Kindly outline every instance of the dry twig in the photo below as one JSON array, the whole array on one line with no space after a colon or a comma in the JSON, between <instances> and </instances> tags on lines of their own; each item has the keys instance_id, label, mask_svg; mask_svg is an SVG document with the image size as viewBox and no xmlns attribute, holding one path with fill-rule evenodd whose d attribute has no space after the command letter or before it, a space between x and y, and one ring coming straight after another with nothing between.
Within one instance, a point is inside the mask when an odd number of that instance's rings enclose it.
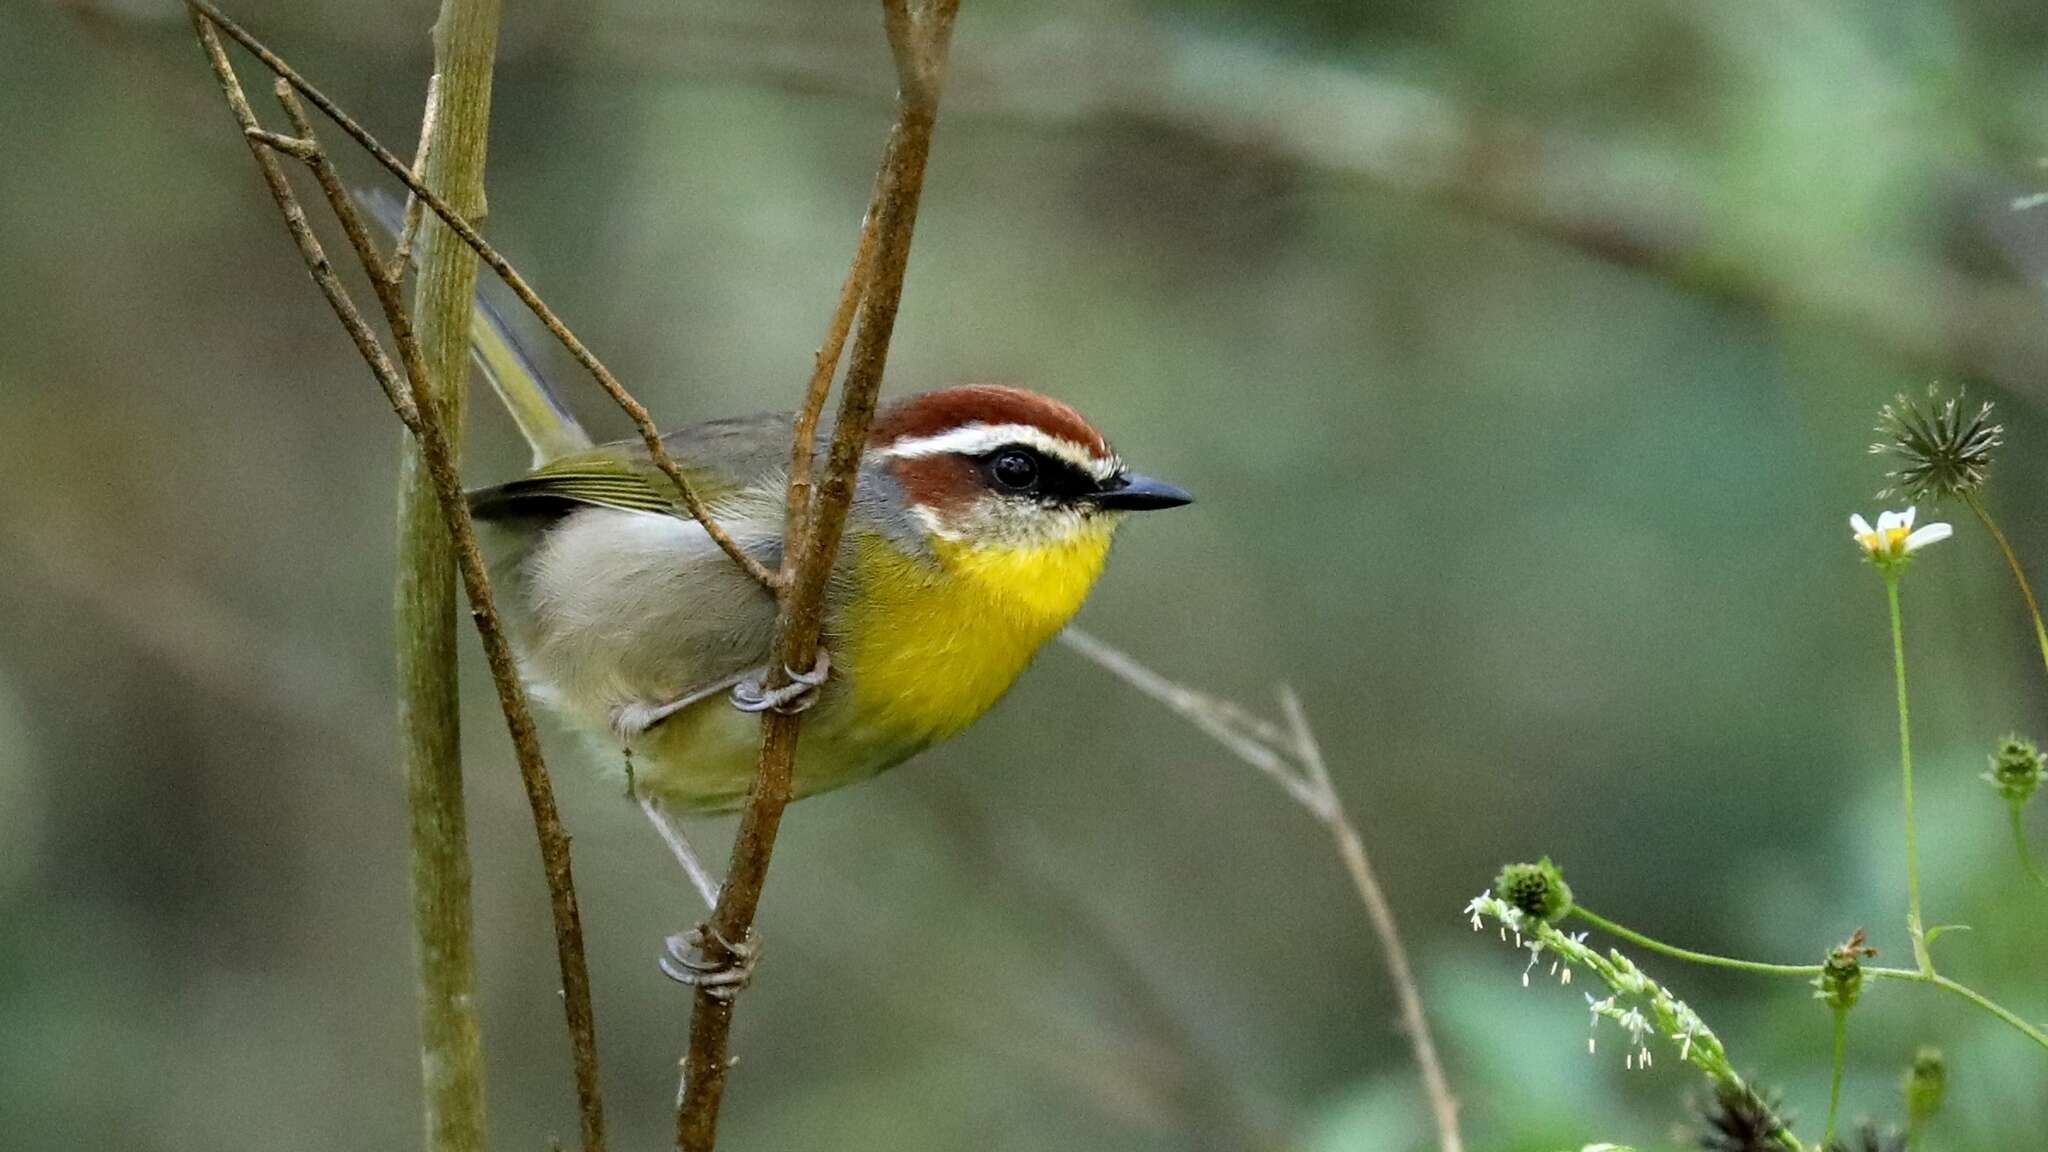
<instances>
[{"instance_id":1,"label":"dry twig","mask_svg":"<svg viewBox=\"0 0 2048 1152\"><path fill-rule=\"evenodd\" d=\"M1456 1104L1429 1029L1420 994L1390 906L1372 868L1361 837L1335 789L1320 748L1297 696L1288 687L1280 689L1280 703L1286 722L1284 729L1256 717L1241 707L1169 680L1120 650L1072 626L1061 635L1065 644L1181 716L1248 764L1275 780L1330 833L1383 950L1402 1018L1436 1124L1441 1152L1463 1152Z\"/></svg>"},{"instance_id":2,"label":"dry twig","mask_svg":"<svg viewBox=\"0 0 2048 1152\"><path fill-rule=\"evenodd\" d=\"M376 378L396 414L417 441L448 532L455 545L457 563L509 731L532 813L549 888L565 1010L572 1042L584 1152L601 1152L605 1140L590 991L567 835L559 818L535 727L491 589L456 465L454 448L436 406L423 401L427 368L398 283L377 253L351 201L312 132L311 123L293 93L307 88L279 71L279 97L299 134L277 150L307 161L369 277L405 369L402 377L332 268L273 150L272 134L262 131L215 29L230 29L208 4L189 0L196 32L233 113L305 263ZM251 47L274 72L283 67L273 54ZM421 185L416 190L431 208L440 200Z\"/></svg>"},{"instance_id":3,"label":"dry twig","mask_svg":"<svg viewBox=\"0 0 2048 1152\"><path fill-rule=\"evenodd\" d=\"M820 360L842 336L851 298L861 301L859 331L851 353L823 481L809 507L799 562L781 587L768 687L787 686L789 670L814 667L824 618L824 594L843 531L878 394L903 283L958 0L929 0L913 12L907 0L883 0L884 19L900 73L895 123L884 151L875 199ZM782 813L789 799L800 717L772 710L764 713L761 757L735 841L725 883L711 918L706 948L714 962L734 959L720 941L745 941L751 931ZM680 1152L708 1152L715 1144L718 1114L727 1072L732 1000L701 989L696 994L676 1116L676 1145ZM800 427L791 458L813 451ZM805 406L824 397L815 373ZM796 505L795 469L787 499Z\"/></svg>"},{"instance_id":4,"label":"dry twig","mask_svg":"<svg viewBox=\"0 0 2048 1152\"><path fill-rule=\"evenodd\" d=\"M771 592L777 587L776 575L745 551L723 528L667 451L647 409L641 405L538 295L520 273L482 237L475 227L416 176L410 167L267 47L205 0L185 0L190 7L256 56L265 66L309 100L409 189L411 196L432 211L486 263L600 385L634 425L648 451L651 461L674 483L687 509L725 553L754 579Z\"/></svg>"}]
</instances>

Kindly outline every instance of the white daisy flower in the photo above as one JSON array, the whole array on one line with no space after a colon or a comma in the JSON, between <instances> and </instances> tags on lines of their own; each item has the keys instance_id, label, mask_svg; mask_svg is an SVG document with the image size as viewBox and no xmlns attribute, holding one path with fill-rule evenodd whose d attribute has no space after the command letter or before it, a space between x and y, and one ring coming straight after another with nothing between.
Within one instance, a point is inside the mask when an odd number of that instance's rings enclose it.
<instances>
[{"instance_id":1,"label":"white daisy flower","mask_svg":"<svg viewBox=\"0 0 2048 1152\"><path fill-rule=\"evenodd\" d=\"M1900 562L1927 545L1949 538L1953 531L1950 524L1939 522L1929 523L1917 529L1913 527L1916 514L1916 508L1909 507L1901 511L1882 511L1874 527L1861 514L1852 514L1849 519L1854 541L1872 562L1885 566Z\"/></svg>"}]
</instances>

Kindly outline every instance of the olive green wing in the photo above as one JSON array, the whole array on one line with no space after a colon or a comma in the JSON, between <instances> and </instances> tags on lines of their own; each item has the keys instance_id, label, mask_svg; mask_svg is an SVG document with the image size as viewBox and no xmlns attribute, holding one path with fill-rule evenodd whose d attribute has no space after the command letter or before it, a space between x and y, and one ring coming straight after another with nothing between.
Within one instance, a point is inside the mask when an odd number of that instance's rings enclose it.
<instances>
[{"instance_id":1,"label":"olive green wing","mask_svg":"<svg viewBox=\"0 0 2048 1152\"><path fill-rule=\"evenodd\" d=\"M642 442L621 441L553 459L517 481L471 492L472 512L484 520L560 513L579 505L688 516L674 482L651 461ZM759 483L786 464L791 422L787 413L709 421L664 436L663 444L696 493L710 504Z\"/></svg>"}]
</instances>

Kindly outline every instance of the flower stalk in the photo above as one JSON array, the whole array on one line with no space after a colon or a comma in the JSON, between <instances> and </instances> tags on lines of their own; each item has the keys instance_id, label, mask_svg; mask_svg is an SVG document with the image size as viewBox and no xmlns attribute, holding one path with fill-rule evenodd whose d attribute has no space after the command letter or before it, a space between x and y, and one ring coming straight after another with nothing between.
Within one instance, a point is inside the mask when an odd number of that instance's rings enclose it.
<instances>
[{"instance_id":1,"label":"flower stalk","mask_svg":"<svg viewBox=\"0 0 2048 1152\"><path fill-rule=\"evenodd\" d=\"M1979 494L1973 490L1962 495L1963 500L1984 527L2000 550L2022 596L2044 664L2044 669L2048 669L2048 626L2044 626L2043 617L2037 600L2017 555L2008 539L1990 515Z\"/></svg>"},{"instance_id":2,"label":"flower stalk","mask_svg":"<svg viewBox=\"0 0 2048 1152\"><path fill-rule=\"evenodd\" d=\"M1933 975L1933 964L1926 945L1921 908L1911 746L1910 715L1899 591L1899 569L1894 566L1883 568L1889 614L1899 727L1899 736L1905 833L1905 848L1908 891L1908 927L1916 966L1924 974Z\"/></svg>"}]
</instances>

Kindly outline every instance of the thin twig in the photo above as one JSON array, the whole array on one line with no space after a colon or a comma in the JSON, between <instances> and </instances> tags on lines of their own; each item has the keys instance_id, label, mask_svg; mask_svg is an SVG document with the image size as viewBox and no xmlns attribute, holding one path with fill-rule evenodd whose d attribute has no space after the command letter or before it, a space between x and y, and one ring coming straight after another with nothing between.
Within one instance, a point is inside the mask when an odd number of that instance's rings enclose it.
<instances>
[{"instance_id":1,"label":"thin twig","mask_svg":"<svg viewBox=\"0 0 2048 1152\"><path fill-rule=\"evenodd\" d=\"M559 818L535 726L525 699L512 650L495 603L448 434L434 409L419 400L425 365L397 286L378 274L384 269L352 204L315 141L315 159L308 162L368 273L407 372L404 381L327 261L282 170L266 142L248 132L257 121L214 29L228 30L209 6L193 1L193 23L227 101L242 128L271 193L313 277L362 354L399 419L417 439L449 533L455 543L457 564L507 725L532 813L550 894L565 1011L572 1043L585 1152L601 1152L603 1145L602 1098L598 1084L594 1020L567 834ZM303 120L304 110L287 100L287 114ZM310 124L301 132L311 141Z\"/></svg>"},{"instance_id":2,"label":"thin twig","mask_svg":"<svg viewBox=\"0 0 2048 1152\"><path fill-rule=\"evenodd\" d=\"M1443 1152L1457 1152L1462 1147L1456 1104L1429 1029L1419 989L1391 907L1369 861L1362 838L1335 789L1320 746L1299 699L1290 687L1280 689L1280 703L1294 736L1299 759L1326 800L1325 826L1329 829L1382 947L1401 1013L1435 1118Z\"/></svg>"},{"instance_id":3,"label":"thin twig","mask_svg":"<svg viewBox=\"0 0 2048 1152\"><path fill-rule=\"evenodd\" d=\"M802 550L811 509L816 429L857 310L866 293L887 170L885 166L878 171L875 189L860 228L855 255L846 277L826 335L814 357L813 371L794 421L785 515L784 549L778 580L784 587L794 581L798 560Z\"/></svg>"},{"instance_id":4,"label":"thin twig","mask_svg":"<svg viewBox=\"0 0 2048 1152\"><path fill-rule=\"evenodd\" d=\"M411 261L411 253L423 220L423 211L418 195L408 190L402 217L402 223L393 253L386 267L386 279L401 284ZM429 77L420 132L412 168L413 173L423 181L439 117L439 90L440 76L438 71Z\"/></svg>"},{"instance_id":5,"label":"thin twig","mask_svg":"<svg viewBox=\"0 0 2048 1152\"><path fill-rule=\"evenodd\" d=\"M876 403L902 288L937 110L937 77L941 75L958 0L938 0L920 16L909 15L905 0L883 0L887 26L900 66L907 60L916 67L900 75L895 123L885 150L872 225L875 237L869 285L862 299L858 336L851 353L823 482L810 509L801 558L790 580L781 586L769 686L787 685L789 671L815 667L824 617L824 595L845 524ZM710 921L707 949L714 961L733 959L719 941L745 941L751 932L783 810L789 799L800 717L797 713L764 712L760 759L733 848L726 881ZM679 1152L710 1152L715 1143L718 1115L730 1062L727 1052L734 1002L701 989L695 996L674 1137ZM799 439L791 451L808 452L812 447ZM894 42L915 38L909 47Z\"/></svg>"},{"instance_id":6,"label":"thin twig","mask_svg":"<svg viewBox=\"0 0 2048 1152\"><path fill-rule=\"evenodd\" d=\"M486 263L600 385L634 424L653 462L676 487L687 510L721 549L765 589L777 589L776 575L743 549L713 517L709 508L669 454L648 412L538 295L519 272L481 236L475 227L416 176L409 166L272 51L205 0L185 0L187 4L252 53L277 76L287 81L408 188L421 204L432 211Z\"/></svg>"},{"instance_id":7,"label":"thin twig","mask_svg":"<svg viewBox=\"0 0 2048 1152\"><path fill-rule=\"evenodd\" d=\"M1064 642L1128 684L1174 711L1249 765L1276 781L1329 832L1382 947L1401 1016L1436 1124L1440 1152L1463 1152L1457 1105L1430 1030L1419 989L1392 910L1372 868L1362 839L1333 785L1323 753L1296 695L1283 686L1278 695L1287 726L1284 730L1250 716L1244 709L1174 682L1098 638L1070 627L1063 634Z\"/></svg>"},{"instance_id":8,"label":"thin twig","mask_svg":"<svg viewBox=\"0 0 2048 1152\"><path fill-rule=\"evenodd\" d=\"M1275 750L1289 748L1293 738L1274 725L1249 717L1242 708L1165 678L1118 649L1079 628L1070 626L1061 633L1060 640L1198 728L1246 763L1263 773L1288 792L1289 796L1321 820L1325 819L1324 796L1289 763L1285 753Z\"/></svg>"}]
</instances>

